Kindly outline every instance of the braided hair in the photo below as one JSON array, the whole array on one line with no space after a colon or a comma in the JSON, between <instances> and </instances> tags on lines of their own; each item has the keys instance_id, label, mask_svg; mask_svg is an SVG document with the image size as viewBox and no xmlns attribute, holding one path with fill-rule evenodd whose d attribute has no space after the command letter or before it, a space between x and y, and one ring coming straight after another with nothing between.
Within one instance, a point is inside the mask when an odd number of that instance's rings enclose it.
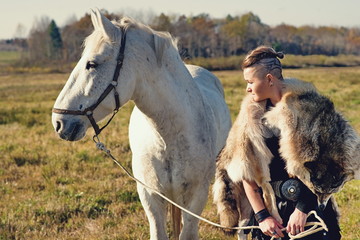
<instances>
[{"instance_id":1,"label":"braided hair","mask_svg":"<svg viewBox=\"0 0 360 240\"><path fill-rule=\"evenodd\" d=\"M260 46L250 52L245 58L242 64L242 69L259 65L263 67L268 71L266 72L271 72L274 74L276 74L279 79L282 79L282 67L281 63L279 59L280 59L284 58L284 54L281 52L276 52L273 48L265 46Z\"/></svg>"}]
</instances>

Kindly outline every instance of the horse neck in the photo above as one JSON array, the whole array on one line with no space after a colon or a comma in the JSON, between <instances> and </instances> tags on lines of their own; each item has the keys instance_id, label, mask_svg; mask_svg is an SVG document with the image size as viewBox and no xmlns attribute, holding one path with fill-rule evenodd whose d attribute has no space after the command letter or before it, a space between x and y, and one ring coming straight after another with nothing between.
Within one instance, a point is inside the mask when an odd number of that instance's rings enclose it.
<instances>
[{"instance_id":1,"label":"horse neck","mask_svg":"<svg viewBox=\"0 0 360 240\"><path fill-rule=\"evenodd\" d=\"M194 129L189 129L189 121L196 121L202 113L204 106L202 97L200 91L189 72L182 61L180 60L180 56L176 56L175 58L165 57L161 68L157 71L153 71L153 74L142 81L135 91L134 101L136 105L153 123L160 133L162 131L167 134L171 132L177 132L187 130L191 131ZM195 124L191 124L191 126L195 126Z\"/></svg>"}]
</instances>

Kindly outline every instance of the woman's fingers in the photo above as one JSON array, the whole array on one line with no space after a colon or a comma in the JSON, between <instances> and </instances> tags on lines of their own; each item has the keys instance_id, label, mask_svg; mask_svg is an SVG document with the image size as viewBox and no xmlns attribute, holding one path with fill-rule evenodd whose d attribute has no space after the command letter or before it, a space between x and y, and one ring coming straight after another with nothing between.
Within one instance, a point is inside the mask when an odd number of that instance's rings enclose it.
<instances>
[{"instance_id":1,"label":"woman's fingers","mask_svg":"<svg viewBox=\"0 0 360 240\"><path fill-rule=\"evenodd\" d=\"M293 225L289 225L291 226L287 226L286 231L291 234L295 236L296 235L304 231L304 227Z\"/></svg>"},{"instance_id":2,"label":"woman's fingers","mask_svg":"<svg viewBox=\"0 0 360 240\"><path fill-rule=\"evenodd\" d=\"M286 231L291 234L294 235L295 235L295 227L293 225L289 225L286 227Z\"/></svg>"},{"instance_id":3,"label":"woman's fingers","mask_svg":"<svg viewBox=\"0 0 360 240\"><path fill-rule=\"evenodd\" d=\"M279 228L275 228L273 229L268 231L267 230L265 234L271 237L275 236L276 237L284 237L284 236L281 229Z\"/></svg>"},{"instance_id":4,"label":"woman's fingers","mask_svg":"<svg viewBox=\"0 0 360 240\"><path fill-rule=\"evenodd\" d=\"M267 218L263 221L259 223L259 225L264 234L271 237L275 236L276 237L284 237L283 233L282 232L283 228L285 231L285 228L272 217L268 217L270 218Z\"/></svg>"},{"instance_id":5,"label":"woman's fingers","mask_svg":"<svg viewBox=\"0 0 360 240\"><path fill-rule=\"evenodd\" d=\"M277 228L274 233L277 233L273 236L280 237L284 237L284 236L281 229Z\"/></svg>"}]
</instances>

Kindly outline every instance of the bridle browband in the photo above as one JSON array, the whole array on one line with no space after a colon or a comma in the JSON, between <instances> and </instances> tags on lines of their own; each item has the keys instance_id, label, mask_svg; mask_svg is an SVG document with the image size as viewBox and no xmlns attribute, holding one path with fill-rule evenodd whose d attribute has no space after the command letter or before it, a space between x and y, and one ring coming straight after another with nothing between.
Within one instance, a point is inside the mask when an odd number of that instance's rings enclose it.
<instances>
[{"instance_id":1,"label":"bridle browband","mask_svg":"<svg viewBox=\"0 0 360 240\"><path fill-rule=\"evenodd\" d=\"M95 132L93 139L95 142L95 137L97 138L103 129L109 125L115 115L118 111L120 107L120 103L119 94L116 89L118 82L120 71L123 65L124 55L126 40L127 27L120 27L122 33L120 49L117 58L117 64L114 73L112 82L111 82L100 96L98 100L92 105L83 110L73 110L54 108L52 110L53 113L61 114L78 115L86 115L90 122ZM113 114L108 121L104 126L100 128L96 122L93 116L93 112L98 106L107 96L113 89L114 91L115 105L115 109L113 110Z\"/></svg>"}]
</instances>

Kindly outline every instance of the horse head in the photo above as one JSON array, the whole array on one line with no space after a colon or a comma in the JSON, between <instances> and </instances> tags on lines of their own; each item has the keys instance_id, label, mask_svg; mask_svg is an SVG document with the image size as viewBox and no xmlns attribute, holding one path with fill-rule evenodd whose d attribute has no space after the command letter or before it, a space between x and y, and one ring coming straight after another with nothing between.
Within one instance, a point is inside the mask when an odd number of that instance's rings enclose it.
<instances>
[{"instance_id":1,"label":"horse head","mask_svg":"<svg viewBox=\"0 0 360 240\"><path fill-rule=\"evenodd\" d=\"M144 81L155 78L156 69L161 68L162 56L169 42L169 38L157 32L153 31L148 27L139 24L128 18L123 18L120 23L109 21L99 10L91 11L91 18L94 29L93 33L85 39L83 53L81 58L73 70L67 82L55 102L52 117L52 122L55 129L59 136L63 139L71 141L79 140L84 137L87 130L90 126L93 126L97 135L100 132L96 123L102 120L108 115L122 106L127 102L141 96L135 94L137 89L144 88Z\"/></svg>"}]
</instances>

